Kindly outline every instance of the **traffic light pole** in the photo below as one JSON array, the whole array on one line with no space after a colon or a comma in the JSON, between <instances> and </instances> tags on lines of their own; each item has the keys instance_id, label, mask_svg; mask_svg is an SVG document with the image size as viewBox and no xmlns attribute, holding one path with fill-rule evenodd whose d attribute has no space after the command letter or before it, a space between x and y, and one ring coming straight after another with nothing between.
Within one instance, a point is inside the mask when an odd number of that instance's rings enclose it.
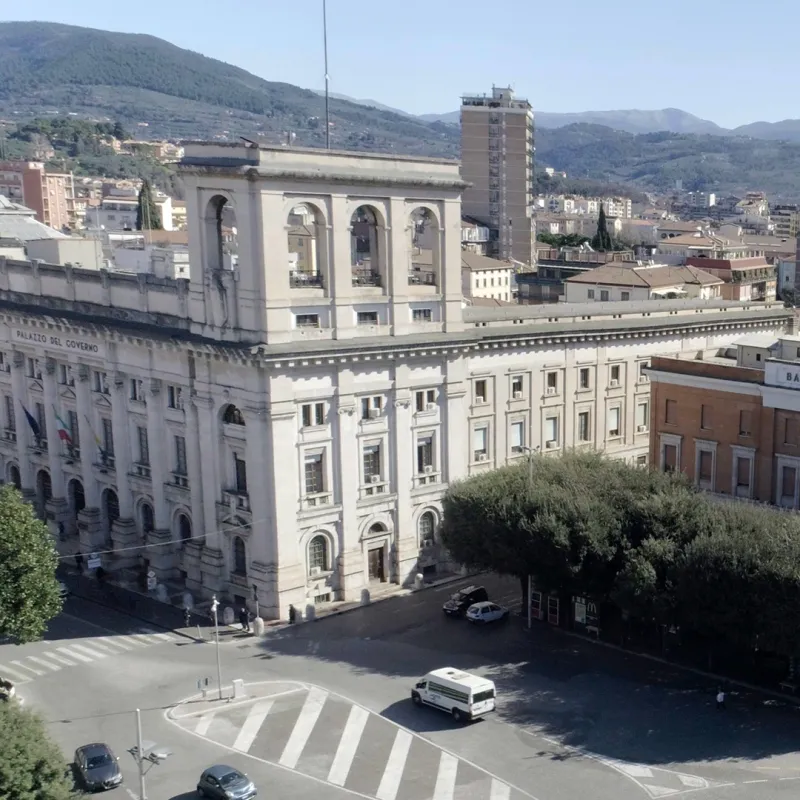
<instances>
[{"instance_id":1,"label":"traffic light pole","mask_svg":"<svg viewBox=\"0 0 800 800\"><path fill-rule=\"evenodd\" d=\"M222 677L221 666L219 632L218 619L218 602L215 595L212 598L211 608L214 616L216 651L217 672L218 682L218 695L220 702L223 698Z\"/></svg>"}]
</instances>

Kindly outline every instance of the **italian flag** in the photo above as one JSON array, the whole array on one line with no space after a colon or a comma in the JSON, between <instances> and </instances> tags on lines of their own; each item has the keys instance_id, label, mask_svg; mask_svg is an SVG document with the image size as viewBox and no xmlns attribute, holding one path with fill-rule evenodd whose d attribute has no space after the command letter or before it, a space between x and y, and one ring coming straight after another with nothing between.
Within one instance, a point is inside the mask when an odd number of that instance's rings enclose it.
<instances>
[{"instance_id":1,"label":"italian flag","mask_svg":"<svg viewBox=\"0 0 800 800\"><path fill-rule=\"evenodd\" d=\"M61 418L56 411L55 416L57 425L57 429L60 440L66 442L69 447L73 445L72 437L68 426L64 422L62 418Z\"/></svg>"}]
</instances>

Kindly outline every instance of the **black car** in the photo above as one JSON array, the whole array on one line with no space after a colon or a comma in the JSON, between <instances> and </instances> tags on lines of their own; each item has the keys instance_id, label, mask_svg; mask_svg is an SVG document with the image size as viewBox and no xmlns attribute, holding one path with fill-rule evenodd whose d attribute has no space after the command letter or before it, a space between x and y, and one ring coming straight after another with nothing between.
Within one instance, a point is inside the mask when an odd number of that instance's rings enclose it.
<instances>
[{"instance_id":1,"label":"black car","mask_svg":"<svg viewBox=\"0 0 800 800\"><path fill-rule=\"evenodd\" d=\"M216 765L204 770L197 784L197 796L211 798L215 800L249 800L257 796L257 789L247 775L232 767L225 765Z\"/></svg>"},{"instance_id":2,"label":"black car","mask_svg":"<svg viewBox=\"0 0 800 800\"><path fill-rule=\"evenodd\" d=\"M74 765L84 789L88 791L100 791L115 788L122 784L122 776L117 758L107 744L94 743L82 746L76 750L74 758Z\"/></svg>"},{"instance_id":3,"label":"black car","mask_svg":"<svg viewBox=\"0 0 800 800\"><path fill-rule=\"evenodd\" d=\"M463 617L470 606L476 603L487 601L489 599L487 590L481 586L468 586L460 590L454 594L444 603L443 610L446 615L456 617Z\"/></svg>"}]
</instances>

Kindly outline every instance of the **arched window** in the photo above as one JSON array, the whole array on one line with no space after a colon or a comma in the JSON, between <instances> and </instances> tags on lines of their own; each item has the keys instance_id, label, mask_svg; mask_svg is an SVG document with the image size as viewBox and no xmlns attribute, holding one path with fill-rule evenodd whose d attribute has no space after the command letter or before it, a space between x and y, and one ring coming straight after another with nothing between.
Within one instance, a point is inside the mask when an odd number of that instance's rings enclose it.
<instances>
[{"instance_id":1,"label":"arched window","mask_svg":"<svg viewBox=\"0 0 800 800\"><path fill-rule=\"evenodd\" d=\"M430 547L435 543L435 518L432 512L426 510L420 517L418 523L418 529L420 544L420 548Z\"/></svg>"},{"instance_id":2,"label":"arched window","mask_svg":"<svg viewBox=\"0 0 800 800\"><path fill-rule=\"evenodd\" d=\"M72 514L75 516L86 507L84 489L81 482L76 479L72 479L68 485L68 496Z\"/></svg>"},{"instance_id":3,"label":"arched window","mask_svg":"<svg viewBox=\"0 0 800 800\"><path fill-rule=\"evenodd\" d=\"M21 491L22 488L21 483L21 476L19 468L15 465L10 465L8 472L9 482L13 484L18 491Z\"/></svg>"},{"instance_id":4,"label":"arched window","mask_svg":"<svg viewBox=\"0 0 800 800\"><path fill-rule=\"evenodd\" d=\"M192 529L191 522L185 514L180 514L178 517L178 536L181 543L185 543L192 538Z\"/></svg>"},{"instance_id":5,"label":"arched window","mask_svg":"<svg viewBox=\"0 0 800 800\"><path fill-rule=\"evenodd\" d=\"M369 531L369 535L376 535L382 533L386 531L386 527L381 523L375 523L370 527Z\"/></svg>"},{"instance_id":6,"label":"arched window","mask_svg":"<svg viewBox=\"0 0 800 800\"><path fill-rule=\"evenodd\" d=\"M438 227L436 219L430 210L424 207L418 207L412 211L409 220L409 265L408 284L413 285L436 286L440 261Z\"/></svg>"},{"instance_id":7,"label":"arched window","mask_svg":"<svg viewBox=\"0 0 800 800\"><path fill-rule=\"evenodd\" d=\"M351 252L352 286L367 286L378 287L382 285L381 274L382 270L378 223L377 217L373 209L368 206L359 206L351 217Z\"/></svg>"},{"instance_id":8,"label":"arched window","mask_svg":"<svg viewBox=\"0 0 800 800\"><path fill-rule=\"evenodd\" d=\"M37 492L41 500L45 502L52 498L52 485L50 476L48 472L41 469L37 475Z\"/></svg>"},{"instance_id":9,"label":"arched window","mask_svg":"<svg viewBox=\"0 0 800 800\"><path fill-rule=\"evenodd\" d=\"M153 531L155 527L154 514L152 506L148 503L143 503L140 509L142 529L143 533L147 533Z\"/></svg>"},{"instance_id":10,"label":"arched window","mask_svg":"<svg viewBox=\"0 0 800 800\"><path fill-rule=\"evenodd\" d=\"M317 572L328 571L330 562L329 555L329 545L328 538L323 534L318 534L311 539L308 548L308 562L309 574L314 574Z\"/></svg>"},{"instance_id":11,"label":"arched window","mask_svg":"<svg viewBox=\"0 0 800 800\"><path fill-rule=\"evenodd\" d=\"M234 404L228 404L223 411L223 423L227 424L244 426L245 422L244 418L240 410Z\"/></svg>"},{"instance_id":12,"label":"arched window","mask_svg":"<svg viewBox=\"0 0 800 800\"><path fill-rule=\"evenodd\" d=\"M109 526L116 520L119 518L119 504L117 494L111 489L106 489L103 494L103 508L106 520Z\"/></svg>"},{"instance_id":13,"label":"arched window","mask_svg":"<svg viewBox=\"0 0 800 800\"><path fill-rule=\"evenodd\" d=\"M237 536L233 538L233 572L238 575L247 575L247 566L246 547L242 537Z\"/></svg>"},{"instance_id":14,"label":"arched window","mask_svg":"<svg viewBox=\"0 0 800 800\"><path fill-rule=\"evenodd\" d=\"M290 284L291 288L319 288L323 286L323 279L319 248L320 241L323 237L324 225L320 212L311 204L303 203L292 208L288 217L287 232L287 241L289 256Z\"/></svg>"}]
</instances>

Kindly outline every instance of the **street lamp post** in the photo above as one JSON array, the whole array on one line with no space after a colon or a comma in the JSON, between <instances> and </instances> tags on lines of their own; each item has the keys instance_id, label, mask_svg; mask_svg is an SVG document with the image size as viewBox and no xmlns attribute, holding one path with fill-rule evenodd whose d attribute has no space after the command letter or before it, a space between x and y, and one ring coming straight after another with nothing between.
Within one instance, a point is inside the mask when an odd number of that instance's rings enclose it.
<instances>
[{"instance_id":1,"label":"street lamp post","mask_svg":"<svg viewBox=\"0 0 800 800\"><path fill-rule=\"evenodd\" d=\"M145 781L145 770L144 766L145 762L143 746L141 716L140 709L136 708L136 721L137 735L136 758L139 776L139 794L140 800L147 800Z\"/></svg>"},{"instance_id":2,"label":"street lamp post","mask_svg":"<svg viewBox=\"0 0 800 800\"><path fill-rule=\"evenodd\" d=\"M215 633L217 672L218 682L218 694L219 700L223 700L222 680L221 665L219 636L218 615L218 608L219 604L215 595L213 594L211 608L214 619Z\"/></svg>"},{"instance_id":3,"label":"street lamp post","mask_svg":"<svg viewBox=\"0 0 800 800\"><path fill-rule=\"evenodd\" d=\"M145 776L147 772L146 765L158 765L164 761L171 755L170 751L159 747L151 742L144 743L142 733L141 711L137 707L135 711L136 723L136 745L128 750L136 762L139 779L139 795L138 800L147 800Z\"/></svg>"},{"instance_id":4,"label":"street lamp post","mask_svg":"<svg viewBox=\"0 0 800 800\"><path fill-rule=\"evenodd\" d=\"M523 451L528 453L528 484L531 491L533 487L534 465L534 455L538 453L540 448L538 446L535 448L528 447L523 445L521 448ZM528 574L527 585L527 595L526 599L527 607L527 628L530 630L532 626L532 611L531 607L532 579Z\"/></svg>"}]
</instances>

